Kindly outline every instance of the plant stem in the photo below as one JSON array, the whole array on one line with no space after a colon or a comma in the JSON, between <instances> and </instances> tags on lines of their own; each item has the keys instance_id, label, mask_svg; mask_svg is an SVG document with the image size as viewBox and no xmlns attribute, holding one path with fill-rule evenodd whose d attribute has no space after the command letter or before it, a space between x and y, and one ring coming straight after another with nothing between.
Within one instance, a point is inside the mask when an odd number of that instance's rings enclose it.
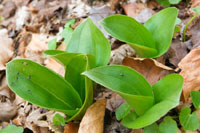
<instances>
[{"instance_id":1,"label":"plant stem","mask_svg":"<svg viewBox=\"0 0 200 133\"><path fill-rule=\"evenodd\" d=\"M185 37L187 29L190 23L197 17L198 17L199 14L197 14L191 18L187 23L184 29L183 37L184 43L185 41Z\"/></svg>"}]
</instances>

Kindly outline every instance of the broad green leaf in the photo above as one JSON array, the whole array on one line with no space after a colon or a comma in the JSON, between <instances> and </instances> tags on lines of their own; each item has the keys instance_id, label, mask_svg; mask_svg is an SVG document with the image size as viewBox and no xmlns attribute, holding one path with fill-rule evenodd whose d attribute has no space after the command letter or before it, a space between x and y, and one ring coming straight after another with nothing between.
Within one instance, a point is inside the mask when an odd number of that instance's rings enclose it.
<instances>
[{"instance_id":1,"label":"broad green leaf","mask_svg":"<svg viewBox=\"0 0 200 133\"><path fill-rule=\"evenodd\" d=\"M172 7L161 10L159 13L158 13L152 16L144 25L151 33L152 34L156 44L156 48L158 52L158 53L154 58L162 55L167 51L170 46L172 39L174 31L176 19L178 14L178 10L176 8Z\"/></svg>"},{"instance_id":2,"label":"broad green leaf","mask_svg":"<svg viewBox=\"0 0 200 133\"><path fill-rule=\"evenodd\" d=\"M168 117L165 117L161 124L159 126L159 133L177 133L178 129L176 121L174 121L171 117L167 116Z\"/></svg>"},{"instance_id":3,"label":"broad green leaf","mask_svg":"<svg viewBox=\"0 0 200 133\"><path fill-rule=\"evenodd\" d=\"M129 105L125 103L121 105L119 105L121 106L117 109L115 115L116 113L116 116L117 120L121 120L122 119L127 115L129 114L127 113L129 113L131 109L130 105Z\"/></svg>"},{"instance_id":4,"label":"broad green leaf","mask_svg":"<svg viewBox=\"0 0 200 133\"><path fill-rule=\"evenodd\" d=\"M170 6L169 0L157 0L161 5L166 7Z\"/></svg>"},{"instance_id":5,"label":"broad green leaf","mask_svg":"<svg viewBox=\"0 0 200 133\"><path fill-rule=\"evenodd\" d=\"M195 7L197 8L192 8L193 11L198 14L200 13L200 7Z\"/></svg>"},{"instance_id":6,"label":"broad green leaf","mask_svg":"<svg viewBox=\"0 0 200 133\"><path fill-rule=\"evenodd\" d=\"M88 63L90 62L90 66L91 68L94 67L94 62L92 57L91 56L77 53L68 53L64 51L52 50L46 50L48 51L44 51L44 54L54 59L64 66L66 70L65 75L65 79L76 89L80 96L83 102L85 98L85 76L81 75L82 72L86 71L86 67L88 67Z\"/></svg>"},{"instance_id":7,"label":"broad green leaf","mask_svg":"<svg viewBox=\"0 0 200 133\"><path fill-rule=\"evenodd\" d=\"M154 123L144 128L144 133L159 133L159 125L158 127L157 123Z\"/></svg>"},{"instance_id":8,"label":"broad green leaf","mask_svg":"<svg viewBox=\"0 0 200 133\"><path fill-rule=\"evenodd\" d=\"M77 53L69 53L64 51L54 50L47 50L43 52L46 56L54 59L65 67L66 67L73 58L77 56L81 55L83 54Z\"/></svg>"},{"instance_id":9,"label":"broad green leaf","mask_svg":"<svg viewBox=\"0 0 200 133\"><path fill-rule=\"evenodd\" d=\"M190 93L192 100L192 102L194 106L196 109L200 109L200 92L198 91L191 91Z\"/></svg>"},{"instance_id":10,"label":"broad green leaf","mask_svg":"<svg viewBox=\"0 0 200 133\"><path fill-rule=\"evenodd\" d=\"M71 38L73 32L73 28L72 30L71 26L74 25L75 21L75 19L72 19L70 20L65 24L63 32L61 32L61 36L64 38L64 42L66 45L67 46Z\"/></svg>"},{"instance_id":11,"label":"broad green leaf","mask_svg":"<svg viewBox=\"0 0 200 133\"><path fill-rule=\"evenodd\" d=\"M57 39L56 38L52 39L52 40L48 42L48 49L51 50L55 50L57 46Z\"/></svg>"},{"instance_id":12,"label":"broad green leaf","mask_svg":"<svg viewBox=\"0 0 200 133\"><path fill-rule=\"evenodd\" d=\"M176 20L175 24L177 25L181 23L181 19L177 17Z\"/></svg>"},{"instance_id":13,"label":"broad green leaf","mask_svg":"<svg viewBox=\"0 0 200 133\"><path fill-rule=\"evenodd\" d=\"M121 41L128 43L137 53L139 55L142 57L148 57L155 56L157 53L155 42L152 35L151 34L145 27L134 19L130 17L122 15L113 15L106 18L100 22L106 31L114 37L120 40Z\"/></svg>"},{"instance_id":14,"label":"broad green leaf","mask_svg":"<svg viewBox=\"0 0 200 133\"><path fill-rule=\"evenodd\" d=\"M178 105L180 99L180 95L182 91L183 79L184 78L180 75L176 74L170 74L163 78L152 86L154 94L155 102L156 103L158 103L165 100L172 101Z\"/></svg>"},{"instance_id":15,"label":"broad green leaf","mask_svg":"<svg viewBox=\"0 0 200 133\"><path fill-rule=\"evenodd\" d=\"M1 130L0 129L0 133L23 133L23 128L22 127L18 127L14 125L9 125L6 127Z\"/></svg>"},{"instance_id":16,"label":"broad green leaf","mask_svg":"<svg viewBox=\"0 0 200 133\"><path fill-rule=\"evenodd\" d=\"M94 67L95 62L93 57L89 55L87 55L76 53L68 53L63 51L53 50L48 50L43 53L46 55L53 58L64 66L66 70L65 77L66 80L72 84L79 94L81 96L83 104L80 110L73 116L68 118L67 120L68 122L75 119L81 119L81 118L84 114L87 108L92 104L93 98L93 85L91 80L86 77L82 75L80 75L81 73L90 69Z\"/></svg>"},{"instance_id":17,"label":"broad green leaf","mask_svg":"<svg viewBox=\"0 0 200 133\"><path fill-rule=\"evenodd\" d=\"M144 77L134 70L125 66L114 65L110 66L106 66L95 68L89 71L82 73L94 81L116 92L126 100L130 106L134 108L134 109L138 115L141 115L154 104L154 100L151 86L150 85L145 79Z\"/></svg>"},{"instance_id":18,"label":"broad green leaf","mask_svg":"<svg viewBox=\"0 0 200 133\"><path fill-rule=\"evenodd\" d=\"M177 74L170 74L163 78L152 86L154 94L156 104L154 105L149 109L142 115L138 117L135 121L131 122L128 122L124 120L122 120L122 124L127 127L129 128L138 129L149 125L155 122L160 119L160 117L164 116L167 112L175 107L179 104L179 101L182 90L183 80L182 76L181 76Z\"/></svg>"},{"instance_id":19,"label":"broad green leaf","mask_svg":"<svg viewBox=\"0 0 200 133\"><path fill-rule=\"evenodd\" d=\"M180 3L181 0L169 0L170 4L176 4Z\"/></svg>"},{"instance_id":20,"label":"broad green leaf","mask_svg":"<svg viewBox=\"0 0 200 133\"><path fill-rule=\"evenodd\" d=\"M180 122L184 129L185 130L194 131L198 129L200 125L200 122L196 113L197 112L193 112L191 115L191 109L188 107L184 107L181 111L180 115L179 113L179 118Z\"/></svg>"},{"instance_id":21,"label":"broad green leaf","mask_svg":"<svg viewBox=\"0 0 200 133\"><path fill-rule=\"evenodd\" d=\"M108 62L110 58L110 49L111 51L110 45L108 39L105 38L103 34L92 21L89 17L87 20L82 23L76 28L72 34L72 37L67 47L66 51L70 53L77 53L88 54L94 56L96 61L96 66L100 66L108 64Z\"/></svg>"},{"instance_id":22,"label":"broad green leaf","mask_svg":"<svg viewBox=\"0 0 200 133\"><path fill-rule=\"evenodd\" d=\"M65 120L64 116L61 115L57 113L53 116L53 120L52 118L54 125L59 126L64 126L65 124Z\"/></svg>"},{"instance_id":23,"label":"broad green leaf","mask_svg":"<svg viewBox=\"0 0 200 133\"><path fill-rule=\"evenodd\" d=\"M46 108L54 110L65 113L69 115L72 115L78 111L77 109L81 107L82 103L81 99L79 95L75 89L62 77L49 69L45 67L26 59L17 59L8 63L6 67L6 73L9 87L18 95L24 99L36 105Z\"/></svg>"},{"instance_id":24,"label":"broad green leaf","mask_svg":"<svg viewBox=\"0 0 200 133\"><path fill-rule=\"evenodd\" d=\"M85 85L84 86L80 86L80 88L84 89L84 96L83 95L84 99L83 104L79 111L73 116L67 120L68 122L75 119L76 121L76 119L80 120L86 111L88 107L92 104L93 100L93 84L91 80L85 76L80 76L80 74L84 71L87 71L93 68L95 62L94 62L93 58L92 58L89 56L83 55L85 56L79 56L71 61L67 67L67 71L65 77L65 78L73 84L77 84L76 83L80 85L80 84L81 80L82 82L82 84L81 85ZM80 65L83 65L77 62L78 61L83 62L80 59L87 62L82 66ZM74 78L73 80L69 80L68 77L68 76L72 78ZM72 68L75 68L76 66L77 68L72 70ZM78 88L78 85L74 86L76 87L77 86ZM86 68L84 69L82 69L82 68ZM80 71L81 69L82 71ZM80 69L77 69L78 68Z\"/></svg>"}]
</instances>

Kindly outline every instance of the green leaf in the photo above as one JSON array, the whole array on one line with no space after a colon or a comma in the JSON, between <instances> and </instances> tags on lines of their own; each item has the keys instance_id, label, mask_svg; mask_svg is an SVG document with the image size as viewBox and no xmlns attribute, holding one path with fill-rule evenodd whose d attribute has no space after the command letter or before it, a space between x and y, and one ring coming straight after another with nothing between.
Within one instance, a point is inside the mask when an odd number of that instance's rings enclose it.
<instances>
[{"instance_id":1,"label":"green leaf","mask_svg":"<svg viewBox=\"0 0 200 133\"><path fill-rule=\"evenodd\" d=\"M48 42L48 49L51 50L55 50L57 46L57 39L56 38L52 39L52 40Z\"/></svg>"},{"instance_id":2,"label":"green leaf","mask_svg":"<svg viewBox=\"0 0 200 133\"><path fill-rule=\"evenodd\" d=\"M163 6L167 7L170 6L169 0L157 0L157 2L158 2Z\"/></svg>"},{"instance_id":3,"label":"green leaf","mask_svg":"<svg viewBox=\"0 0 200 133\"><path fill-rule=\"evenodd\" d=\"M65 113L69 115L72 115L78 111L77 108L80 108L82 104L81 98L80 97L76 90L62 77L49 69L45 67L26 59L17 59L8 63L6 67L6 73L9 87L18 95L24 99L36 105L46 108L54 110Z\"/></svg>"},{"instance_id":4,"label":"green leaf","mask_svg":"<svg viewBox=\"0 0 200 133\"><path fill-rule=\"evenodd\" d=\"M57 113L53 116L53 120L52 118L54 125L59 126L61 125L62 126L66 125L65 124L65 118L61 115Z\"/></svg>"},{"instance_id":5,"label":"green leaf","mask_svg":"<svg viewBox=\"0 0 200 133\"><path fill-rule=\"evenodd\" d=\"M22 127L18 127L14 125L9 125L6 127L1 130L0 129L0 133L23 133L23 128Z\"/></svg>"},{"instance_id":6,"label":"green leaf","mask_svg":"<svg viewBox=\"0 0 200 133\"><path fill-rule=\"evenodd\" d=\"M88 54L94 56L96 61L96 66L100 66L108 64L108 62L110 58L110 49L111 51L110 45L108 39L105 38L103 34L92 21L89 17L87 20L82 23L76 28L72 34L72 37L67 47L66 51L70 53L79 53Z\"/></svg>"},{"instance_id":7,"label":"green leaf","mask_svg":"<svg viewBox=\"0 0 200 133\"><path fill-rule=\"evenodd\" d=\"M198 129L200 125L200 122L196 113L197 112L193 112L191 115L191 109L188 107L184 107L181 111L180 116L179 114L179 119L182 126L183 126L184 130L194 131Z\"/></svg>"},{"instance_id":8,"label":"green leaf","mask_svg":"<svg viewBox=\"0 0 200 133\"><path fill-rule=\"evenodd\" d=\"M80 94L83 100L83 104L84 103L78 113L76 114L72 117L67 120L68 121L70 121L76 119L80 120L86 111L88 107L92 104L93 100L93 85L92 81L85 76L81 75L82 72L90 70L92 68L93 68L95 62L94 61L92 57L88 55L80 55L76 57L69 63L70 64L66 66L67 70L65 75L65 79L69 81L75 87L79 87L81 93Z\"/></svg>"},{"instance_id":9,"label":"green leaf","mask_svg":"<svg viewBox=\"0 0 200 133\"><path fill-rule=\"evenodd\" d=\"M125 66L114 65L110 66L106 66L95 68L89 71L82 73L94 81L116 92L127 101L130 106L134 108L134 109L138 115L141 115L154 104L152 89L150 85L145 79L145 78L134 70Z\"/></svg>"},{"instance_id":10,"label":"green leaf","mask_svg":"<svg viewBox=\"0 0 200 133\"><path fill-rule=\"evenodd\" d=\"M180 3L181 0L169 0L170 4L176 4Z\"/></svg>"},{"instance_id":11,"label":"green leaf","mask_svg":"<svg viewBox=\"0 0 200 133\"><path fill-rule=\"evenodd\" d=\"M174 31L176 19L178 14L178 10L176 8L172 7L161 10L159 13L158 13L152 16L144 25L151 33L152 34L156 44L156 48L158 52L158 54L152 58L158 57L164 54L169 49L172 39Z\"/></svg>"},{"instance_id":12,"label":"green leaf","mask_svg":"<svg viewBox=\"0 0 200 133\"><path fill-rule=\"evenodd\" d=\"M74 30L70 27L75 24L75 19L72 19L70 20L65 24L63 32L61 32L61 36L64 38L64 42L67 46L71 38L73 31Z\"/></svg>"},{"instance_id":13,"label":"green leaf","mask_svg":"<svg viewBox=\"0 0 200 133\"><path fill-rule=\"evenodd\" d=\"M113 15L106 18L100 22L106 31L114 37L120 40L121 41L128 43L135 51L136 49L137 54L142 57L150 57L156 55L157 53L155 42L152 35L151 34L145 27L134 19L130 17L122 15Z\"/></svg>"},{"instance_id":14,"label":"green leaf","mask_svg":"<svg viewBox=\"0 0 200 133\"><path fill-rule=\"evenodd\" d=\"M180 96L182 91L183 80L182 76L181 76L177 74L170 74L163 78L152 86L154 94L155 102L156 104L154 105L149 109L141 116L136 119L135 121L131 122L122 121L122 124L127 127L129 128L138 129L149 125L155 122L163 116L170 110L177 106L179 103Z\"/></svg>"},{"instance_id":15,"label":"green leaf","mask_svg":"<svg viewBox=\"0 0 200 133\"><path fill-rule=\"evenodd\" d=\"M44 51L44 54L49 56L53 58L64 66L66 70L65 77L65 79L73 85L73 86L77 91L81 97L83 104L80 110L73 116L68 118L67 120L68 122L75 119L81 119L81 118L84 114L87 108L92 104L93 98L93 85L91 80L86 77L82 75L80 75L81 73L90 69L94 67L95 62L93 57L89 55L87 55L76 53L68 53L63 51L53 50L46 50L48 51Z\"/></svg>"},{"instance_id":16,"label":"green leaf","mask_svg":"<svg viewBox=\"0 0 200 133\"><path fill-rule=\"evenodd\" d=\"M181 23L181 19L177 17L176 20L175 24L177 25Z\"/></svg>"},{"instance_id":17,"label":"green leaf","mask_svg":"<svg viewBox=\"0 0 200 133\"><path fill-rule=\"evenodd\" d=\"M144 133L159 133L159 125L158 127L157 123L154 123L144 128Z\"/></svg>"},{"instance_id":18,"label":"green leaf","mask_svg":"<svg viewBox=\"0 0 200 133\"><path fill-rule=\"evenodd\" d=\"M197 8L192 8L193 11L198 14L200 13L200 7L195 7Z\"/></svg>"},{"instance_id":19,"label":"green leaf","mask_svg":"<svg viewBox=\"0 0 200 133\"><path fill-rule=\"evenodd\" d=\"M178 129L176 121L174 121L171 117L167 116L168 117L165 117L161 124L159 126L159 132L162 133L177 133Z\"/></svg>"},{"instance_id":20,"label":"green leaf","mask_svg":"<svg viewBox=\"0 0 200 133\"><path fill-rule=\"evenodd\" d=\"M192 100L192 102L194 106L196 109L200 109L200 92L198 91L191 91L190 93Z\"/></svg>"},{"instance_id":21,"label":"green leaf","mask_svg":"<svg viewBox=\"0 0 200 133\"><path fill-rule=\"evenodd\" d=\"M155 58L160 56L165 53L168 49L171 43L174 31L176 19L178 14L178 10L177 9L172 7L173 8L167 8L154 15L143 25L139 23L134 19L130 17L121 15L116 15L110 16L101 21L101 25L103 26L106 31L114 37L120 40L129 44L135 50L137 54L141 57Z\"/></svg>"},{"instance_id":22,"label":"green leaf","mask_svg":"<svg viewBox=\"0 0 200 133\"><path fill-rule=\"evenodd\" d=\"M127 113L129 113L131 109L130 105L129 105L125 103L121 105L119 105L121 106L117 109L115 115L116 113L116 116L117 120L121 120L122 119L127 115L129 114Z\"/></svg>"}]
</instances>

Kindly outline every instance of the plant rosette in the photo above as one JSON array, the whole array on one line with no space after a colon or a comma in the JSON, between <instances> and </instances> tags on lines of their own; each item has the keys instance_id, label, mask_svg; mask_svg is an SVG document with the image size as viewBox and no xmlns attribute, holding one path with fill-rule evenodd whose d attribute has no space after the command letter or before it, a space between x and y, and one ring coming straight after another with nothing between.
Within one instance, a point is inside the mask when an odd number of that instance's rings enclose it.
<instances>
[{"instance_id":1,"label":"plant rosette","mask_svg":"<svg viewBox=\"0 0 200 133\"><path fill-rule=\"evenodd\" d=\"M170 46L174 32L176 24L177 14L178 16L178 11L175 7L171 7L162 10L156 14L154 15L143 25L138 22L134 19L130 17L123 15L114 15L107 17L100 22L100 23L109 34L115 38L130 45L136 52L140 57L149 58L155 58L160 56L167 52Z\"/></svg>"},{"instance_id":2,"label":"plant rosette","mask_svg":"<svg viewBox=\"0 0 200 133\"><path fill-rule=\"evenodd\" d=\"M118 120L122 118L122 125L123 125L129 128L136 129L142 128L151 124L157 121L163 116L170 110L178 105L179 103L181 92L182 92L183 80L182 76L176 74L172 74L168 75L160 80L158 82L151 86L143 76L134 70L130 68L125 66L115 65L105 66L95 68L83 73L86 76L97 83L106 87L119 94L123 98L125 99L129 106L125 105L121 105L125 107L120 108L117 113L118 115ZM134 109L134 112L131 110Z\"/></svg>"}]
</instances>

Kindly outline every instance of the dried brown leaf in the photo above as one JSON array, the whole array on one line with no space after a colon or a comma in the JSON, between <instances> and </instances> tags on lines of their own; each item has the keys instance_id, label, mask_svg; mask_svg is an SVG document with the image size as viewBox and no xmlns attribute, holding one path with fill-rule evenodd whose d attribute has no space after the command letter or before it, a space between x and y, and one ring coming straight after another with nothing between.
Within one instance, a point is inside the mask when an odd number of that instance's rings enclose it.
<instances>
[{"instance_id":1,"label":"dried brown leaf","mask_svg":"<svg viewBox=\"0 0 200 133\"><path fill-rule=\"evenodd\" d=\"M191 4L191 8L195 8L199 6L200 6L200 1L198 0L191 0L192 6Z\"/></svg>"},{"instance_id":2,"label":"dried brown leaf","mask_svg":"<svg viewBox=\"0 0 200 133\"><path fill-rule=\"evenodd\" d=\"M7 30L5 29L1 29L0 32L0 43L1 41L0 46L0 71L3 70L5 70L6 63L12 58L14 51L13 53L12 42L13 44L12 38L11 40L8 36Z\"/></svg>"},{"instance_id":3,"label":"dried brown leaf","mask_svg":"<svg viewBox=\"0 0 200 133\"><path fill-rule=\"evenodd\" d=\"M145 8L144 4L140 3L129 3L124 5L123 6L124 10L128 17L129 16L134 18Z\"/></svg>"},{"instance_id":4,"label":"dried brown leaf","mask_svg":"<svg viewBox=\"0 0 200 133\"><path fill-rule=\"evenodd\" d=\"M103 133L104 124L104 120L106 104L106 99L102 99L104 100L100 100L96 102L87 109L86 113L83 118L80 124L80 127L78 133Z\"/></svg>"},{"instance_id":5,"label":"dried brown leaf","mask_svg":"<svg viewBox=\"0 0 200 133\"><path fill-rule=\"evenodd\" d=\"M65 126L64 133L78 133L79 125L79 124L71 122Z\"/></svg>"},{"instance_id":6,"label":"dried brown leaf","mask_svg":"<svg viewBox=\"0 0 200 133\"><path fill-rule=\"evenodd\" d=\"M182 71L179 73L184 77L183 94L184 100L187 101L189 97L191 89L192 90L194 90L199 91L200 89L200 58L200 46L190 51L190 53L184 57L181 61L178 66L180 67Z\"/></svg>"},{"instance_id":7,"label":"dried brown leaf","mask_svg":"<svg viewBox=\"0 0 200 133\"><path fill-rule=\"evenodd\" d=\"M151 85L155 83L160 79L165 76L173 72L173 69L166 66L160 63L153 59L149 59L137 58L126 57L123 61L123 65L128 66L134 69L138 72L142 74L148 81Z\"/></svg>"}]
</instances>

